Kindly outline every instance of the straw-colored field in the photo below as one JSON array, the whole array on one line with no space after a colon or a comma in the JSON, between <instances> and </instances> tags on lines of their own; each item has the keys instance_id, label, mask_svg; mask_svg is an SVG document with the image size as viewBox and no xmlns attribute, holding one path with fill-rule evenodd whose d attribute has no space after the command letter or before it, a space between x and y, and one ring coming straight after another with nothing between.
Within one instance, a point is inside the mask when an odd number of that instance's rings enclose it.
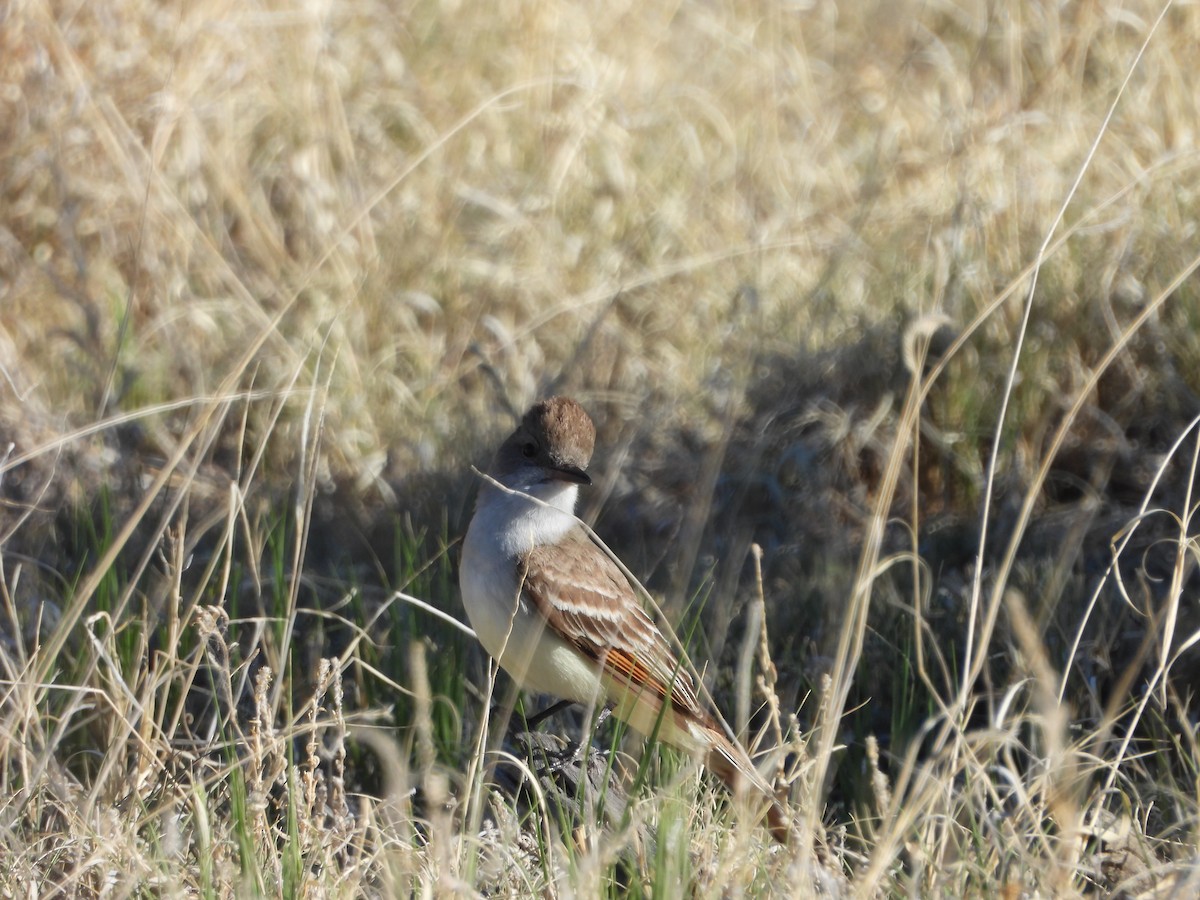
<instances>
[{"instance_id":1,"label":"straw-colored field","mask_svg":"<svg viewBox=\"0 0 1200 900\"><path fill-rule=\"evenodd\" d=\"M473 895L1183 897L1200 893L1200 584L1195 474L1200 453L1200 67L1200 10L1194 3L731 3L191 2L11 0L0 20L0 897ZM688 760L602 728L628 764L626 815L606 824L590 809L570 828L551 810L491 790L512 693L470 636L436 613L463 621L456 562L481 467L530 401L556 392L578 397L600 429L583 516L647 585L731 724L785 788L798 839L780 849ZM578 739L581 717L564 716L546 730Z\"/></svg>"}]
</instances>

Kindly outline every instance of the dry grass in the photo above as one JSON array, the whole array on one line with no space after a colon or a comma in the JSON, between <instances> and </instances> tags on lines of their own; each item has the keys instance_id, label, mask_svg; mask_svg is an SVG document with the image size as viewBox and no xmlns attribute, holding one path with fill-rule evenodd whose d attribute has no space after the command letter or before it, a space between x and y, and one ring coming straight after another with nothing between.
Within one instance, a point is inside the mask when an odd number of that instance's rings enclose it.
<instances>
[{"instance_id":1,"label":"dry grass","mask_svg":"<svg viewBox=\"0 0 1200 900\"><path fill-rule=\"evenodd\" d=\"M817 894L948 896L1185 896L1196 891L1200 830L1196 504L1200 363L1197 15L1192 4L940 4L411 4L55 3L18 0L0 8L0 894L13 895L510 893ZM579 395L600 425L599 483L584 515L661 597L737 727L785 749L797 824L824 845L777 850L689 768L651 754L622 825L566 837L537 802L530 817L487 788L489 679L470 640L392 588L460 617L452 564L478 465L514 409L552 391ZM760 583L746 563L756 543L764 549Z\"/></svg>"}]
</instances>

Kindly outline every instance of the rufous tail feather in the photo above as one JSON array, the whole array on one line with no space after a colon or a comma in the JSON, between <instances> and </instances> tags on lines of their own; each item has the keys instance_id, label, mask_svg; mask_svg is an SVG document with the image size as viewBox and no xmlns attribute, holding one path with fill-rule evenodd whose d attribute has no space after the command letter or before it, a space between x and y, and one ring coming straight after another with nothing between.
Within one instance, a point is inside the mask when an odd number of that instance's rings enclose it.
<instances>
[{"instance_id":1,"label":"rufous tail feather","mask_svg":"<svg viewBox=\"0 0 1200 900\"><path fill-rule=\"evenodd\" d=\"M759 814L766 817L769 833L779 844L788 845L792 834L791 818L783 801L756 769L748 756L722 735L714 734L714 742L705 764L709 770L723 781L736 798L743 798L753 806L765 803Z\"/></svg>"}]
</instances>

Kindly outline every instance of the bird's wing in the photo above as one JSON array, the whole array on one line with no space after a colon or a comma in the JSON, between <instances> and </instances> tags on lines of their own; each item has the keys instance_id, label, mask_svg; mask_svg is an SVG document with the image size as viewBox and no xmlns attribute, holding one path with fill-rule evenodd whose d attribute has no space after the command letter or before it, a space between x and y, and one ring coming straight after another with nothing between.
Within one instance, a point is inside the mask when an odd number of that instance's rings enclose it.
<instances>
[{"instance_id":1,"label":"bird's wing","mask_svg":"<svg viewBox=\"0 0 1200 900\"><path fill-rule=\"evenodd\" d=\"M534 549L518 562L522 590L557 634L603 667L604 672L635 692L648 691L669 702L673 711L706 731L709 748L704 764L737 793L750 786L766 799L765 811L773 836L785 844L790 834L789 813L743 749L727 737L698 699L691 676L683 669L667 641L640 604L635 593L619 567L578 527L557 544Z\"/></svg>"},{"instance_id":2,"label":"bird's wing","mask_svg":"<svg viewBox=\"0 0 1200 900\"><path fill-rule=\"evenodd\" d=\"M536 548L520 560L518 573L525 593L543 615L549 627L591 659L601 664L606 672L636 691L647 690L669 700L675 710L716 728L697 696L693 681L645 610L621 570L579 527L574 529L558 544Z\"/></svg>"}]
</instances>

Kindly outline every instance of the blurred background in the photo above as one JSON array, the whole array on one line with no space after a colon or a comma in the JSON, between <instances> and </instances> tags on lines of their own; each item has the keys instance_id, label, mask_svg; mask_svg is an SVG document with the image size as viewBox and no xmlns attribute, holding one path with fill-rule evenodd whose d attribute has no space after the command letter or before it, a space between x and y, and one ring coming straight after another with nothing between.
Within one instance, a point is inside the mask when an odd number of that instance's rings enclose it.
<instances>
[{"instance_id":1,"label":"blurred background","mask_svg":"<svg viewBox=\"0 0 1200 900\"><path fill-rule=\"evenodd\" d=\"M1162 679L1147 674L1198 628L1192 511L1196 418L1200 413L1200 307L1196 284L1200 17L1194 4L927 2L495 2L26 2L0 6L0 544L11 613L1 631L12 645L96 610L96 592L76 603L78 584L111 577L115 633L152 633L179 602L223 604L237 620L305 606L368 625L378 666L402 679L408 638L429 642L434 684L463 706L462 665L478 680L485 661L469 640L387 596L400 588L461 619L455 565L481 467L528 403L555 392L576 396L598 422L597 484L580 511L653 592L702 660L719 703L732 714L735 662L758 626L752 544L761 546L765 620L783 706L806 723L865 574L872 583L842 738L858 760L868 734L899 754L960 681L968 631L991 628L971 600L972 584L1021 595L1039 645L1085 731L1152 683L1200 679L1194 648ZM1003 613L980 682L979 718L1029 662ZM322 617L296 618L295 646L315 660L352 640ZM838 809L852 809L863 789L851 767L828 795ZM1193 698L1163 705L1162 734L1198 716ZM453 757L460 725L447 722L439 747ZM380 690L360 683L349 702L370 705ZM190 567L167 578L174 553ZM1113 573L1114 540L1129 536Z\"/></svg>"}]
</instances>

